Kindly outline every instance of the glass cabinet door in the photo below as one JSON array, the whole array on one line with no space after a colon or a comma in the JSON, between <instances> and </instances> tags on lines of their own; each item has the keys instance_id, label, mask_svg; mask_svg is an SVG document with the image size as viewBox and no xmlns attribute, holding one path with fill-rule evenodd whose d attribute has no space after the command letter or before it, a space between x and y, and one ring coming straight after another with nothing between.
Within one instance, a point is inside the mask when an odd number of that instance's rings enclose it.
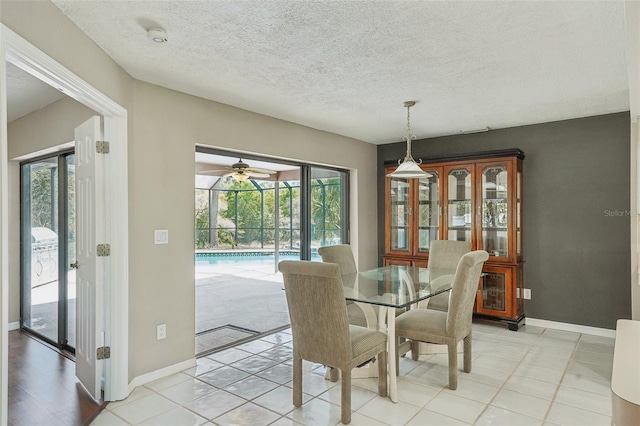
<instances>
[{"instance_id":1,"label":"glass cabinet door","mask_svg":"<svg viewBox=\"0 0 640 426\"><path fill-rule=\"evenodd\" d=\"M390 215L389 219L390 237L390 250L395 251L410 252L410 181L406 179L390 178Z\"/></svg>"},{"instance_id":2,"label":"glass cabinet door","mask_svg":"<svg viewBox=\"0 0 640 426\"><path fill-rule=\"evenodd\" d=\"M485 264L483 270L486 274L481 278L476 301L477 313L506 318L513 317L516 313L516 305L514 296L518 292L514 285L514 280L517 267L507 266L503 267L499 266L493 266Z\"/></svg>"},{"instance_id":3,"label":"glass cabinet door","mask_svg":"<svg viewBox=\"0 0 640 426\"><path fill-rule=\"evenodd\" d=\"M472 199L473 201L472 187L472 165L468 166L461 166L447 171L447 231L445 238L449 240L466 241L472 242L472 232L473 212Z\"/></svg>"},{"instance_id":4,"label":"glass cabinet door","mask_svg":"<svg viewBox=\"0 0 640 426\"><path fill-rule=\"evenodd\" d=\"M504 273L496 273L492 272L483 277L484 281L482 291L482 308L485 310L497 311L504 314L507 310L506 296L507 286L506 277Z\"/></svg>"},{"instance_id":5,"label":"glass cabinet door","mask_svg":"<svg viewBox=\"0 0 640 426\"><path fill-rule=\"evenodd\" d=\"M439 199L440 193L439 188L441 171L437 170L424 170L431 174L431 177L419 179L417 183L418 198L417 225L418 229L417 248L417 253L425 254L429 253L430 245L430 241L439 239L439 229L440 203Z\"/></svg>"},{"instance_id":6,"label":"glass cabinet door","mask_svg":"<svg viewBox=\"0 0 640 426\"><path fill-rule=\"evenodd\" d=\"M509 210L509 199L511 188L509 188L509 173L507 164L492 164L483 166L480 170L481 180L480 199L481 213L479 226L481 227L480 244L479 248L487 251L490 256L507 258L510 256L509 247L509 235L508 231L510 211Z\"/></svg>"},{"instance_id":7,"label":"glass cabinet door","mask_svg":"<svg viewBox=\"0 0 640 426\"><path fill-rule=\"evenodd\" d=\"M516 230L516 255L518 258L522 258L522 177L521 162L518 165L518 170L516 174L516 222L515 226Z\"/></svg>"}]
</instances>

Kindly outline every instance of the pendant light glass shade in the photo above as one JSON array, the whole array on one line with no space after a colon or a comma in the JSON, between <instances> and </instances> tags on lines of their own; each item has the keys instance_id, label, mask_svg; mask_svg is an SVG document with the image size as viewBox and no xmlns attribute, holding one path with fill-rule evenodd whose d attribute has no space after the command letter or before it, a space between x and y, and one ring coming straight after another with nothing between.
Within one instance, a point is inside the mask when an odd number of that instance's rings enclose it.
<instances>
[{"instance_id":1,"label":"pendant light glass shade","mask_svg":"<svg viewBox=\"0 0 640 426\"><path fill-rule=\"evenodd\" d=\"M386 175L389 177L396 178L426 178L431 177L431 174L424 172L420 167L422 160L420 162L416 162L411 155L411 141L416 138L410 131L410 118L409 111L410 107L415 105L415 101L408 101L403 104L407 109L407 132L404 137L407 142L407 152L404 159L397 161L399 165L396 170Z\"/></svg>"}]
</instances>

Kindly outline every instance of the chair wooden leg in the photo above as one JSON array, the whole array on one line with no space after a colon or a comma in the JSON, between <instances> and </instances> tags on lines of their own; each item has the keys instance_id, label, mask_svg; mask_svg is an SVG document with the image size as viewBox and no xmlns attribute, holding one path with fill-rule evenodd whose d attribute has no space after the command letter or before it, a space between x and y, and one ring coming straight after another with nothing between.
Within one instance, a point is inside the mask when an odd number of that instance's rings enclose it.
<instances>
[{"instance_id":1,"label":"chair wooden leg","mask_svg":"<svg viewBox=\"0 0 640 426\"><path fill-rule=\"evenodd\" d=\"M471 333L463 339L464 350L463 359L464 357L463 366L463 371L467 373L471 372L472 364L472 342Z\"/></svg>"},{"instance_id":2,"label":"chair wooden leg","mask_svg":"<svg viewBox=\"0 0 640 426\"><path fill-rule=\"evenodd\" d=\"M383 396L387 396L387 354L386 350L384 350L378 354L378 373L379 381L378 385L379 389L379 395L385 397Z\"/></svg>"},{"instance_id":3,"label":"chair wooden leg","mask_svg":"<svg viewBox=\"0 0 640 426\"><path fill-rule=\"evenodd\" d=\"M327 366L327 367L329 370L329 380L332 382L337 382L337 381L339 377L339 370L336 368Z\"/></svg>"},{"instance_id":4,"label":"chair wooden leg","mask_svg":"<svg viewBox=\"0 0 640 426\"><path fill-rule=\"evenodd\" d=\"M449 375L449 389L453 390L457 389L457 374L458 376L457 367L457 342L447 343L448 351Z\"/></svg>"},{"instance_id":5,"label":"chair wooden leg","mask_svg":"<svg viewBox=\"0 0 640 426\"><path fill-rule=\"evenodd\" d=\"M351 421L351 369L341 369L342 376L341 391L341 420L343 424L349 424Z\"/></svg>"},{"instance_id":6,"label":"chair wooden leg","mask_svg":"<svg viewBox=\"0 0 640 426\"><path fill-rule=\"evenodd\" d=\"M302 359L294 357L293 360L293 405L296 407L300 407L302 404Z\"/></svg>"},{"instance_id":7,"label":"chair wooden leg","mask_svg":"<svg viewBox=\"0 0 640 426\"><path fill-rule=\"evenodd\" d=\"M411 340L411 354L412 360L417 361L418 361L419 355L419 346L420 342L415 340Z\"/></svg>"}]
</instances>

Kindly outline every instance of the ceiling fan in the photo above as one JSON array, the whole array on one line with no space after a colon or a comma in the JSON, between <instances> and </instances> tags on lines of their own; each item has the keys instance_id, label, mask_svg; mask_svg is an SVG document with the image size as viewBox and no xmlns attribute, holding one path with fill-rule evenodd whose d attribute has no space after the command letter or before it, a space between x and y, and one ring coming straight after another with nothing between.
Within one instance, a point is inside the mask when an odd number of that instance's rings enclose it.
<instances>
[{"instance_id":1,"label":"ceiling fan","mask_svg":"<svg viewBox=\"0 0 640 426\"><path fill-rule=\"evenodd\" d=\"M200 172L203 174L211 174L213 175L223 173L222 177L231 177L238 181L244 181L253 178L268 178L272 174L276 173L275 171L266 169L251 167L240 159L237 163L232 164L230 167L226 167L223 169L208 170Z\"/></svg>"}]
</instances>

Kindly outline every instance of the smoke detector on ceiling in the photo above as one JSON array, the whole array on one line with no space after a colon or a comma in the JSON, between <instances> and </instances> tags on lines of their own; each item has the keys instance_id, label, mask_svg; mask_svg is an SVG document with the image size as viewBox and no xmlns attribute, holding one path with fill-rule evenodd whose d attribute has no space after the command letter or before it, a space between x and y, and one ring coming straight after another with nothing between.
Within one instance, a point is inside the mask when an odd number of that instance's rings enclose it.
<instances>
[{"instance_id":1,"label":"smoke detector on ceiling","mask_svg":"<svg viewBox=\"0 0 640 426\"><path fill-rule=\"evenodd\" d=\"M166 33L164 29L160 28L151 28L147 30L147 35L148 39L149 39L156 43L164 43L168 41L168 38Z\"/></svg>"}]
</instances>

